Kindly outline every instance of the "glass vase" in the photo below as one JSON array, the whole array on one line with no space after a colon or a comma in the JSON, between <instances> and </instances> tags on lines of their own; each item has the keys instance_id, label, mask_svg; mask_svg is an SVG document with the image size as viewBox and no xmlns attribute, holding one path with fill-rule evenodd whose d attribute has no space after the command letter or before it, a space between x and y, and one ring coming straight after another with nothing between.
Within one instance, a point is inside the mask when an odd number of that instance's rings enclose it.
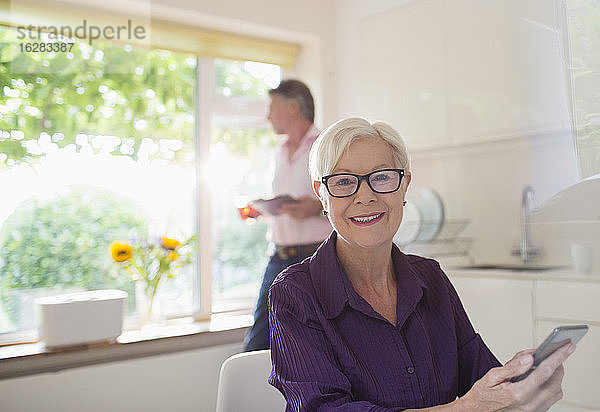
<instances>
[{"instance_id":1,"label":"glass vase","mask_svg":"<svg viewBox=\"0 0 600 412\"><path fill-rule=\"evenodd\" d=\"M160 325L166 323L166 317L163 311L159 287L160 283L156 285L151 285L147 287L147 284L143 281L137 281L135 285L136 299L136 305L138 314L140 329L152 325Z\"/></svg>"}]
</instances>

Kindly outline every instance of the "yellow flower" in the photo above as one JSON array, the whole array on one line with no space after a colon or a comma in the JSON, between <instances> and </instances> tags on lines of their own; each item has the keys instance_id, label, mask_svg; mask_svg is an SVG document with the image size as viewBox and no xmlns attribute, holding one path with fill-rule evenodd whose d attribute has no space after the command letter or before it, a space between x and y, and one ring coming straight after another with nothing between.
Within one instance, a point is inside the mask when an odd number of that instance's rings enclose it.
<instances>
[{"instance_id":1,"label":"yellow flower","mask_svg":"<svg viewBox=\"0 0 600 412\"><path fill-rule=\"evenodd\" d=\"M161 239L162 239L162 247L168 250L173 250L181 244L178 240L174 239L171 239L163 236Z\"/></svg>"},{"instance_id":2,"label":"yellow flower","mask_svg":"<svg viewBox=\"0 0 600 412\"><path fill-rule=\"evenodd\" d=\"M176 260L178 258L178 254L174 251L170 251L168 254L168 259L172 261Z\"/></svg>"},{"instance_id":3,"label":"yellow flower","mask_svg":"<svg viewBox=\"0 0 600 412\"><path fill-rule=\"evenodd\" d=\"M129 260L132 256L132 248L129 244L125 243L121 243L118 241L116 241L111 244L110 248L112 257L115 261L119 262L123 262Z\"/></svg>"}]
</instances>

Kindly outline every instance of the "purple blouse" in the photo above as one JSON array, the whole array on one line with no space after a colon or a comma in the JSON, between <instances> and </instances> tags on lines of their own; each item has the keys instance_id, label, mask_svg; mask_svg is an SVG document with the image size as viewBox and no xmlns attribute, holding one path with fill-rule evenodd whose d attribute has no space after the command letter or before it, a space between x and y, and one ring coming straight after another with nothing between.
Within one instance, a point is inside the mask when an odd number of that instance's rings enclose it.
<instances>
[{"instance_id":1,"label":"purple blouse","mask_svg":"<svg viewBox=\"0 0 600 412\"><path fill-rule=\"evenodd\" d=\"M283 271L271 286L269 297L269 319L271 331L271 353L273 365L269 383L279 389L287 399L287 411L333 410L338 411L397 411L409 408L422 408L448 403L465 394L475 382L491 368L501 365L474 330L452 285L435 260L404 254L394 244L392 257L397 278L397 321L395 327L380 315L356 292L342 269L335 250L337 236L335 231L312 257Z\"/></svg>"}]
</instances>

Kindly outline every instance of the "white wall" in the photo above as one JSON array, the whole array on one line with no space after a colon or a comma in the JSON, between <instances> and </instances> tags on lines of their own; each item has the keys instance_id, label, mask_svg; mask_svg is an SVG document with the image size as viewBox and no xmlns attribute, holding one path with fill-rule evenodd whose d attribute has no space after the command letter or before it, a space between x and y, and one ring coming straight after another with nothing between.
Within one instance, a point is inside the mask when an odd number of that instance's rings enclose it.
<instances>
[{"instance_id":1,"label":"white wall","mask_svg":"<svg viewBox=\"0 0 600 412\"><path fill-rule=\"evenodd\" d=\"M579 180L569 120L566 76L564 70L559 22L553 2L544 0L388 0L373 3L366 0L338 0L337 24L338 110L341 116L356 115L386 120L396 127L406 140L413 162L413 189L423 186L437 190L445 202L447 217L471 220L464 234L473 238L472 255L478 262L516 263L520 258L511 256L511 249L518 244L521 191L526 184L533 185L539 203ZM539 259L542 264L548 256Z\"/></svg>"},{"instance_id":2,"label":"white wall","mask_svg":"<svg viewBox=\"0 0 600 412\"><path fill-rule=\"evenodd\" d=\"M128 412L135 411L154 412L175 411L214 412L216 404L217 383L221 364L228 357L241 351L241 344L231 344L165 355L71 369L55 373L28 376L0 381L0 410L8 412L33 412L37 411L52 412L78 411L85 412Z\"/></svg>"}]
</instances>

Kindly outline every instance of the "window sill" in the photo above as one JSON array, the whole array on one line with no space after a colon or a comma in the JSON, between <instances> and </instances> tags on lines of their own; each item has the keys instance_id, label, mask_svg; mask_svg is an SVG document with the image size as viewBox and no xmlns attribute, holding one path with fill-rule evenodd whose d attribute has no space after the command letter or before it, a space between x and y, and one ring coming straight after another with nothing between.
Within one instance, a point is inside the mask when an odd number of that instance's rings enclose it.
<instances>
[{"instance_id":1,"label":"window sill","mask_svg":"<svg viewBox=\"0 0 600 412\"><path fill-rule=\"evenodd\" d=\"M207 347L242 342L247 329L252 323L252 315L213 315L210 321L193 322L191 318L180 319L163 326L148 327L142 330L126 331L113 342L76 346L51 350L44 347L42 343L23 344L0 347L0 380L42 373L57 372L66 369L117 361L133 359Z\"/></svg>"}]
</instances>

